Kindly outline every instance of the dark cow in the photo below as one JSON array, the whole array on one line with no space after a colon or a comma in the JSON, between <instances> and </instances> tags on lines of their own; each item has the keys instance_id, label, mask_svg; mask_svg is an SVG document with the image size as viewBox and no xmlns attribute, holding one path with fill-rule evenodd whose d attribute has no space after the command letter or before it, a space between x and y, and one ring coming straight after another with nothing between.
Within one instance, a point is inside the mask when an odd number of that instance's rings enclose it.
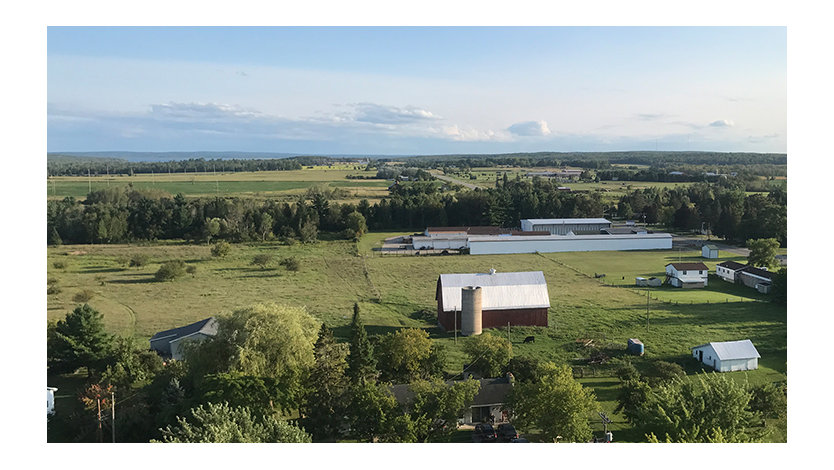
<instances>
[{"instance_id":1,"label":"dark cow","mask_svg":"<svg viewBox=\"0 0 834 470\"><path fill-rule=\"evenodd\" d=\"M535 342L535 337L533 336L529 336L524 339L523 343L531 343Z\"/></svg>"}]
</instances>

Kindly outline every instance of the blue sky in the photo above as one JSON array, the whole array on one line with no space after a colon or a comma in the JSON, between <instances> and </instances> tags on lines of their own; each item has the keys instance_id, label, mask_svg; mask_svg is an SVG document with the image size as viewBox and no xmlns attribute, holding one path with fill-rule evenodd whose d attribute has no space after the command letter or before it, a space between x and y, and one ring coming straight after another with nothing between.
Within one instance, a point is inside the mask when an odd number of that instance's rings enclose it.
<instances>
[{"instance_id":1,"label":"blue sky","mask_svg":"<svg viewBox=\"0 0 834 470\"><path fill-rule=\"evenodd\" d=\"M786 28L780 27L581 27L271 28L181 28L49 27L47 35L47 151L233 151L354 154L422 154L545 151L686 150L785 152L787 121L786 79L787 71Z\"/></svg>"}]
</instances>

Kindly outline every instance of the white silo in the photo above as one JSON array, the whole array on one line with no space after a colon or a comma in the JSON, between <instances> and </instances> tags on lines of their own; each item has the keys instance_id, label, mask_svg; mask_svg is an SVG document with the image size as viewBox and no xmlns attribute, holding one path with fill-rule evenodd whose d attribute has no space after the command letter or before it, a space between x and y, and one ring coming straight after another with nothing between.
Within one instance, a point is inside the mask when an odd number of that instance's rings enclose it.
<instances>
[{"instance_id":1,"label":"white silo","mask_svg":"<svg viewBox=\"0 0 834 470\"><path fill-rule=\"evenodd\" d=\"M482 333L482 288L477 286L462 287L461 294L461 334L467 336L478 335Z\"/></svg>"}]
</instances>

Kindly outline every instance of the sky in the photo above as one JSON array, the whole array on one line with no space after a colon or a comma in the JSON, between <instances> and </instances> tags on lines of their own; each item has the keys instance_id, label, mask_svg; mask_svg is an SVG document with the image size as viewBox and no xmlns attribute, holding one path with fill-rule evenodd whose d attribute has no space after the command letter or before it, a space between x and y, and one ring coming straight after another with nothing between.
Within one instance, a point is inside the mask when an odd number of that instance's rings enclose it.
<instances>
[{"instance_id":1,"label":"sky","mask_svg":"<svg viewBox=\"0 0 834 470\"><path fill-rule=\"evenodd\" d=\"M691 150L741 152L787 152L787 48L785 27L108 27L48 27L47 32L47 151L233 151L328 154L383 154L387 155L558 151Z\"/></svg>"}]
</instances>

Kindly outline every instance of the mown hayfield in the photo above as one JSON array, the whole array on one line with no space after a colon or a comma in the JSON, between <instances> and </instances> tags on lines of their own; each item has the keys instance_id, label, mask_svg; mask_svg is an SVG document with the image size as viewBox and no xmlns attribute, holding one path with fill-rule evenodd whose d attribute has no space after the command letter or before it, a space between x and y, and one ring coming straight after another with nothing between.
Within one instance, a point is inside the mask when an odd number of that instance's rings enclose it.
<instances>
[{"instance_id":1,"label":"mown hayfield","mask_svg":"<svg viewBox=\"0 0 834 470\"><path fill-rule=\"evenodd\" d=\"M318 166L288 171L175 173L97 176L50 177L47 181L47 197L53 199L61 199L67 196L83 199L92 190L126 186L130 184L137 188L162 190L172 194L181 193L187 197L216 196L280 197L301 194L309 188L316 186L347 189L350 197L376 199L386 195L390 181L375 179L347 179L347 176L361 176L365 178L374 178L376 171L367 171L351 166L334 167Z\"/></svg>"},{"instance_id":2,"label":"mown hayfield","mask_svg":"<svg viewBox=\"0 0 834 470\"><path fill-rule=\"evenodd\" d=\"M62 246L48 248L48 276L57 279L62 292L48 296L47 318L57 321L76 305L71 297L83 288L97 292L89 303L104 314L107 326L113 333L129 334L145 340L158 331L182 325L253 302L275 302L306 306L311 313L335 329L336 335L345 341L354 301L360 304L363 319L371 334L386 333L402 327L426 328L433 339L447 347L447 371L458 374L467 360L461 349L466 339L439 331L435 326L435 288L440 273L485 272L492 267L500 272L542 270L547 280L551 302L548 327L516 327L495 329L489 332L510 337L515 355L530 355L583 367L588 375L581 381L596 390L605 410L615 421L615 427L628 435L627 426L614 412L617 384L615 378L599 376L587 365L588 349L581 345L589 339L613 357L623 356L627 338L639 338L646 344L646 358L680 362L690 373L702 370L689 357L690 347L712 341L751 339L762 356L758 371L730 374L735 379L757 384L786 379L786 309L770 303L752 289L732 286L713 276L707 289L685 290L664 287L649 289L649 322L646 326L646 288L633 288L633 276L661 276L666 262L697 259L698 252L658 251L409 257L380 255L371 249L393 233L372 233L357 243L345 241L321 241L308 245L283 246L275 242L235 245L232 254L223 259L211 258L209 246L166 243L151 245ZM197 273L171 282L156 282L152 277L161 262L179 258L197 267ZM120 259L137 253L147 253L152 263L142 268L123 268ZM250 264L254 254L273 253L276 262L265 270ZM300 271L290 272L277 262L288 255L300 259ZM535 343L523 344L524 337L534 335ZM67 267L57 270L52 264L63 261ZM606 273L604 280L594 278L594 273Z\"/></svg>"}]
</instances>

